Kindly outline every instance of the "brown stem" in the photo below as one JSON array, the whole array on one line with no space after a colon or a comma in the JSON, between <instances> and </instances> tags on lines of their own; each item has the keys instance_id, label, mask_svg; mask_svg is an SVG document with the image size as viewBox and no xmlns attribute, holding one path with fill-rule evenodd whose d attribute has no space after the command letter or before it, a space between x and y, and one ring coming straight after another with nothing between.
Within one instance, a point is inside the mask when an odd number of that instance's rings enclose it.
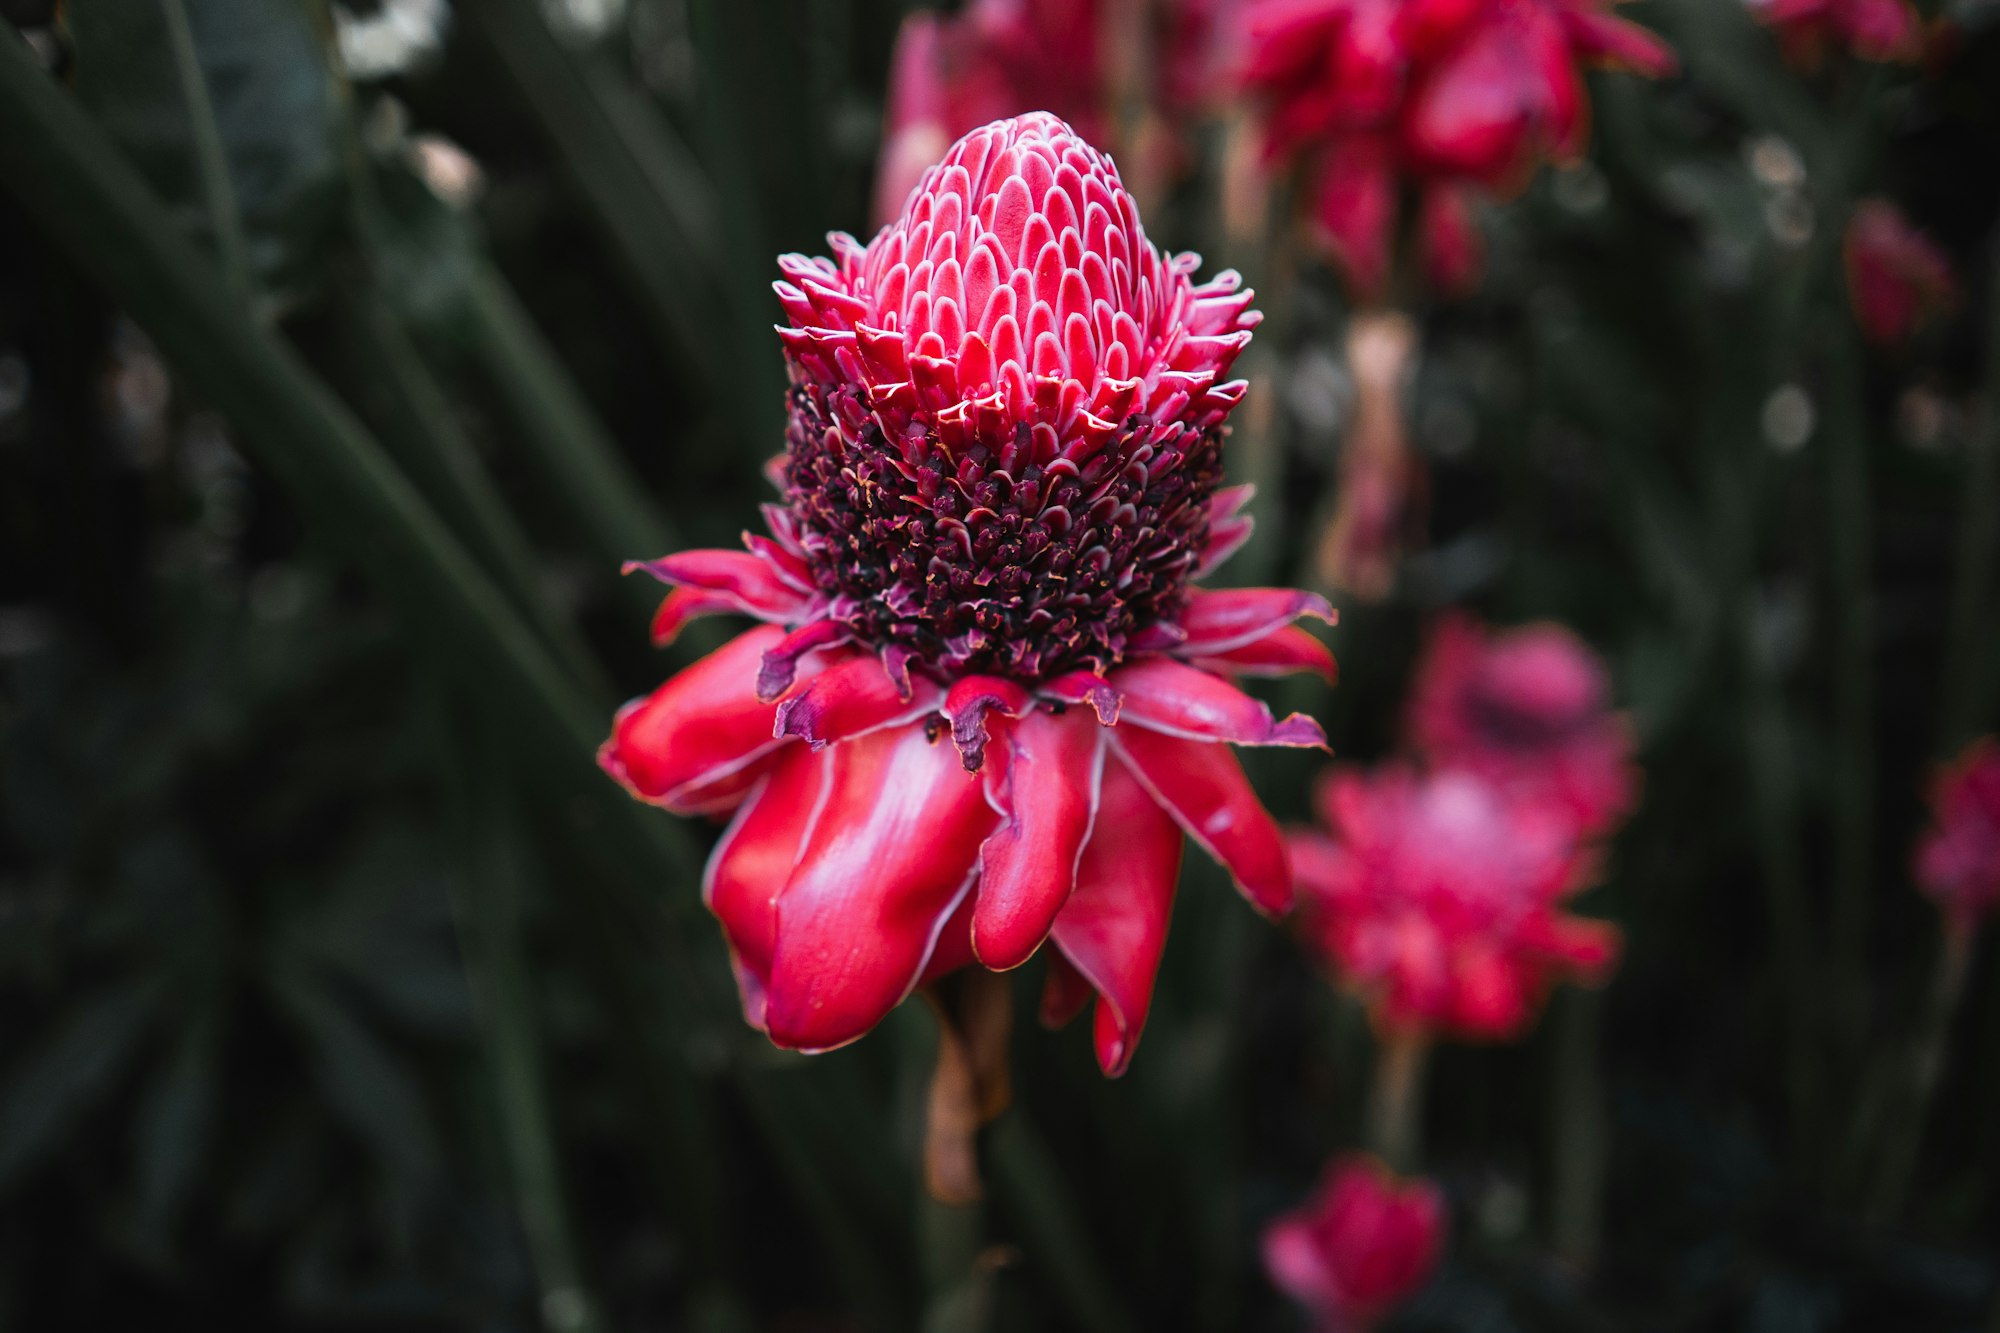
<instances>
[{"instance_id":1,"label":"brown stem","mask_svg":"<svg viewBox=\"0 0 2000 1333\"><path fill-rule=\"evenodd\" d=\"M1369 1148L1398 1173L1413 1170L1420 1147L1422 1087L1431 1041L1429 1033L1414 1030L1386 1032L1382 1035L1370 1102L1367 1140Z\"/></svg>"},{"instance_id":2,"label":"brown stem","mask_svg":"<svg viewBox=\"0 0 2000 1333\"><path fill-rule=\"evenodd\" d=\"M1342 448L1333 516L1319 540L1317 573L1322 581L1366 601L1379 601L1390 593L1422 478L1417 460L1409 446L1405 404L1406 385L1414 364L1419 336L1415 320L1397 309L1359 311L1349 321L1346 354L1355 389L1354 409Z\"/></svg>"}]
</instances>

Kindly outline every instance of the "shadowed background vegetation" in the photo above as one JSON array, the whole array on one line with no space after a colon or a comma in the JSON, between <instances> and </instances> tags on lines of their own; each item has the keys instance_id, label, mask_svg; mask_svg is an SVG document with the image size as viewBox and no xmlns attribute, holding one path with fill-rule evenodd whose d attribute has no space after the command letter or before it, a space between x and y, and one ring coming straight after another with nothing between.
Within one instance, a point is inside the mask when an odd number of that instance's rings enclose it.
<instances>
[{"instance_id":1,"label":"shadowed background vegetation","mask_svg":"<svg viewBox=\"0 0 2000 1333\"><path fill-rule=\"evenodd\" d=\"M1364 1019L1192 857L1150 1026L1130 1075L1103 1081L1082 1032L1042 1033L1021 983L1014 1108L984 1136L988 1207L960 1214L922 1200L915 1165L934 1020L914 1003L853 1049L811 1060L774 1051L743 1024L698 878L714 829L635 805L591 761L613 709L718 638L647 648L653 588L617 577L620 560L731 542L768 493L759 468L782 442L774 256L865 225L889 49L903 10L892 0L480 0L343 7L289 0L3 0L0 101L0 1327L47 1329L1231 1329L1299 1326L1259 1273L1255 1235L1357 1131L1370 1041ZM1525 1044L1439 1053L1424 1142L1455 1213L1447 1264L1396 1326L1474 1331L2000 1329L2000 961L1988 942L1948 1032L1926 1008L1937 928L1906 876L1927 766L2000 721L2000 13L1968 2L1958 51L1928 75L1790 71L1736 0L1655 0L1631 10L1677 46L1685 73L1659 86L1600 79L1591 154L1488 217L1489 279L1476 299L1427 312L1411 423L1432 470L1429 537L1386 604L1343 609L1340 688L1288 687L1353 759L1392 748L1410 662L1437 607L1569 622L1607 656L1641 735L1646 798L1585 909L1624 926L1628 959L1602 995L1564 994ZM1148 215L1156 238L1242 267L1267 309L1231 470L1262 483L1258 538L1225 579L1294 582L1309 565L1349 398L1338 287L1294 256L1223 252L1215 231L1219 131L1205 130L1193 175ZM1958 266L1960 306L1906 351L1865 349L1847 312L1838 241L1855 197L1897 198ZM1303 819L1314 755L1248 757L1280 818ZM1929 1038L1948 1055L1927 1117L1912 1107L1906 1072Z\"/></svg>"}]
</instances>

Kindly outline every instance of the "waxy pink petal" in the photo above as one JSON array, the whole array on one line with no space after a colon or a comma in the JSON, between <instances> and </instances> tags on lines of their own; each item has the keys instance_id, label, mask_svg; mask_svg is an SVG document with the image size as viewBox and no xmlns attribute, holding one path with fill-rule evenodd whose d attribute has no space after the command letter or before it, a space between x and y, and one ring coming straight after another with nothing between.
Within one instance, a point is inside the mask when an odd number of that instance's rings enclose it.
<instances>
[{"instance_id":1,"label":"waxy pink petal","mask_svg":"<svg viewBox=\"0 0 2000 1333\"><path fill-rule=\"evenodd\" d=\"M1102 728L1087 710L1072 710L1060 717L1038 708L1009 726L996 746L1001 762L988 765L987 798L1006 821L982 844L980 878L972 924L972 945L981 964L995 970L1006 970L1024 963L1040 945L1075 884L1078 861L1096 813L1103 756Z\"/></svg>"},{"instance_id":2,"label":"waxy pink petal","mask_svg":"<svg viewBox=\"0 0 2000 1333\"><path fill-rule=\"evenodd\" d=\"M1330 625L1337 624L1337 613L1325 598L1315 593L1286 588L1248 588L1219 590L1194 589L1178 622L1186 637L1177 651L1185 656L1208 656L1224 653L1260 640L1303 616L1311 615Z\"/></svg>"},{"instance_id":3,"label":"waxy pink petal","mask_svg":"<svg viewBox=\"0 0 2000 1333\"><path fill-rule=\"evenodd\" d=\"M743 613L774 622L795 622L803 617L810 602L807 593L792 585L772 562L750 552L699 548L654 560L627 562L624 572L643 571L662 581L683 588L698 588L727 598Z\"/></svg>"},{"instance_id":4,"label":"waxy pink petal","mask_svg":"<svg viewBox=\"0 0 2000 1333\"><path fill-rule=\"evenodd\" d=\"M1022 685L1004 678L987 676L966 676L955 682L944 697L944 713L951 726L952 737L960 752L964 768L969 772L979 772L989 737L986 719L990 711L1014 718L1025 712L1030 705L1030 695Z\"/></svg>"},{"instance_id":5,"label":"waxy pink petal","mask_svg":"<svg viewBox=\"0 0 2000 1333\"><path fill-rule=\"evenodd\" d=\"M1074 891L1056 919L1050 937L1099 996L1093 1027L1094 1046L1103 1072L1113 1078L1124 1072L1136 1048L1149 1008L1167 932L1180 867L1182 840L1174 821L1121 763L1106 764L1099 805L1099 826L1104 832L1085 845Z\"/></svg>"},{"instance_id":6,"label":"waxy pink petal","mask_svg":"<svg viewBox=\"0 0 2000 1333\"><path fill-rule=\"evenodd\" d=\"M777 932L776 900L798 859L820 797L829 762L803 747L794 747L781 756L719 840L707 864L703 882L704 902L721 923L728 944L747 1022L761 1030L765 1027L766 989Z\"/></svg>"},{"instance_id":7,"label":"waxy pink petal","mask_svg":"<svg viewBox=\"0 0 2000 1333\"><path fill-rule=\"evenodd\" d=\"M741 769L783 743L772 736L774 706L757 698L753 686L762 656L784 637L781 628L766 625L746 632L672 677L650 695L627 704L616 716L612 733L599 752L599 764L637 797L689 813L702 803L692 798L700 789Z\"/></svg>"},{"instance_id":8,"label":"waxy pink petal","mask_svg":"<svg viewBox=\"0 0 2000 1333\"><path fill-rule=\"evenodd\" d=\"M937 710L941 691L928 680L900 683L891 677L877 654L859 650L827 666L807 682L795 687L776 705L775 730L780 737L797 737L815 749L884 727L915 720Z\"/></svg>"},{"instance_id":9,"label":"waxy pink petal","mask_svg":"<svg viewBox=\"0 0 2000 1333\"><path fill-rule=\"evenodd\" d=\"M996 822L978 779L962 772L955 747L912 726L875 732L828 749L825 794L803 850L777 901L778 927L768 983L767 1032L781 1046L810 1051L832 1049L864 1035L904 998L922 971L942 928L970 884L980 843Z\"/></svg>"},{"instance_id":10,"label":"waxy pink petal","mask_svg":"<svg viewBox=\"0 0 2000 1333\"><path fill-rule=\"evenodd\" d=\"M1338 677L1338 667L1332 651L1314 635L1297 626L1285 626L1256 641L1222 653L1195 659L1192 664L1211 671L1261 677L1278 676L1303 671L1315 672L1332 684Z\"/></svg>"},{"instance_id":11,"label":"waxy pink petal","mask_svg":"<svg viewBox=\"0 0 2000 1333\"><path fill-rule=\"evenodd\" d=\"M1122 757L1154 797L1198 844L1231 873L1243 895L1259 910L1274 916L1285 913L1292 904L1292 885L1284 842L1270 813L1262 806L1235 756L1227 746L1182 739L1142 728L1121 726L1112 733L1113 752Z\"/></svg>"},{"instance_id":12,"label":"waxy pink petal","mask_svg":"<svg viewBox=\"0 0 2000 1333\"><path fill-rule=\"evenodd\" d=\"M1133 663L1112 674L1112 680L1122 695L1121 726L1142 728L1188 739L1253 745L1326 746L1326 738L1318 722L1298 712L1276 721L1267 706L1221 677L1170 658L1152 658Z\"/></svg>"}]
</instances>

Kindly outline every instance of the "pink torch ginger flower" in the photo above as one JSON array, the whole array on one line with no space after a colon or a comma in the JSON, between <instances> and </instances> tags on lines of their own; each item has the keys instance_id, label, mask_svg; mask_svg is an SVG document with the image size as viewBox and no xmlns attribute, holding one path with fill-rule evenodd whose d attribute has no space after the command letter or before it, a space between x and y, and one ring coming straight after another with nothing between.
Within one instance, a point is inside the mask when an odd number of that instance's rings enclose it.
<instances>
[{"instance_id":1,"label":"pink torch ginger flower","mask_svg":"<svg viewBox=\"0 0 2000 1333\"><path fill-rule=\"evenodd\" d=\"M1911 224L1898 208L1885 200L1873 199L1858 203L1845 238L1844 249L1850 299L1858 323L1869 340L1887 345L1904 341L1955 299L1956 286L1950 264L1940 250Z\"/></svg>"},{"instance_id":2,"label":"pink torch ginger flower","mask_svg":"<svg viewBox=\"0 0 2000 1333\"><path fill-rule=\"evenodd\" d=\"M1968 747L1957 760L1939 774L1930 797L1933 825L1918 844L1914 869L1918 886L1940 906L1953 930L1969 936L1987 915L2000 909L2000 741L1986 736Z\"/></svg>"},{"instance_id":3,"label":"pink torch ginger flower","mask_svg":"<svg viewBox=\"0 0 2000 1333\"><path fill-rule=\"evenodd\" d=\"M1879 62L1911 62L1922 53L1923 22L1907 0L1751 0L1752 11L1776 32L1788 60L1809 67L1818 64L1829 49L1849 51L1864 60Z\"/></svg>"},{"instance_id":4,"label":"pink torch ginger flower","mask_svg":"<svg viewBox=\"0 0 2000 1333\"><path fill-rule=\"evenodd\" d=\"M919 983L964 966L1013 969L1053 938L1049 1009L1058 1016L1095 993L1097 1055L1108 1073L1124 1069L1146 1017L1186 833L1221 862L1260 910L1280 914L1291 901L1284 842L1231 752L1231 744L1324 745L1319 726L1300 714L1278 720L1227 677L1333 668L1327 649L1291 621L1332 612L1320 597L1285 589L1205 591L1190 585L1246 540L1245 489L1218 490L1224 421L1246 386L1224 378L1257 319L1235 273L1194 284L1195 256L1164 256L1148 241L1113 165L1054 116L1034 113L972 131L928 172L897 221L866 245L836 233L833 259L781 258L791 426L775 475L784 496L743 551L686 551L642 566L674 588L655 623L666 639L691 615L735 610L766 621L621 710L600 761L636 795L675 811L734 814L708 868L704 891L731 947L747 1019L783 1047L823 1051L862 1036Z\"/></svg>"},{"instance_id":5,"label":"pink torch ginger flower","mask_svg":"<svg viewBox=\"0 0 2000 1333\"><path fill-rule=\"evenodd\" d=\"M1276 1286L1315 1313L1322 1333L1355 1333L1383 1317L1424 1285L1437 1264L1447 1226L1444 1199L1435 1185L1426 1180L1401 1180L1374 1158L1351 1156L1330 1163L1312 1197L1298 1210L1281 1216L1262 1235L1265 1268Z\"/></svg>"},{"instance_id":6,"label":"pink torch ginger flower","mask_svg":"<svg viewBox=\"0 0 2000 1333\"><path fill-rule=\"evenodd\" d=\"M1670 51L1652 35L1607 13L1599 0L1260 0L1252 10L1244 86L1264 104L1266 155L1304 163L1316 230L1360 299L1378 298L1387 283L1402 191L1408 184L1421 199L1416 221L1422 258L1431 282L1446 293L1464 290L1475 281L1480 257L1469 202L1476 193L1516 190L1543 159L1573 159L1582 151L1588 128L1588 102L1580 68L1594 62L1657 77L1675 68Z\"/></svg>"},{"instance_id":7,"label":"pink torch ginger flower","mask_svg":"<svg viewBox=\"0 0 2000 1333\"><path fill-rule=\"evenodd\" d=\"M1332 769L1318 793L1319 813L1329 831L1294 834L1290 847L1301 898L1301 928L1307 944L1369 1007L1379 1026L1390 1032L1443 1033L1475 1040L1514 1040L1528 1027L1546 993L1557 980L1601 981L1616 961L1619 939L1612 925L1563 914L1562 903L1588 881L1592 867L1565 813L1514 795L1472 771L1448 769L1423 776L1399 764L1367 772Z\"/></svg>"},{"instance_id":8,"label":"pink torch ginger flower","mask_svg":"<svg viewBox=\"0 0 2000 1333\"><path fill-rule=\"evenodd\" d=\"M1580 639L1560 625L1544 622L1495 633L1463 614L1449 614L1438 623L1416 673L1407 723L1413 747L1433 763L1469 769L1513 790L1531 792L1539 805L1566 812L1579 834L1605 834L1630 812L1636 801L1638 780L1629 721L1611 708L1610 678L1602 662Z\"/></svg>"}]
</instances>

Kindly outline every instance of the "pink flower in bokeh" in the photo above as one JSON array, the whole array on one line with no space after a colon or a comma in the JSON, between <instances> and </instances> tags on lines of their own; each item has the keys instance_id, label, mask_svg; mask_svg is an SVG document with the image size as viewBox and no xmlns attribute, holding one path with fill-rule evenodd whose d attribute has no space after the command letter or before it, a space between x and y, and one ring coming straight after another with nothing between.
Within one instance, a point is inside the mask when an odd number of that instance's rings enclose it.
<instances>
[{"instance_id":1,"label":"pink flower in bokeh","mask_svg":"<svg viewBox=\"0 0 2000 1333\"><path fill-rule=\"evenodd\" d=\"M882 155L877 173L874 215L878 225L894 222L921 176L962 134L992 121L1033 111L1046 111L1071 124L1088 143L1103 143L1108 136L1110 91L1104 31L1109 10L1104 0L972 0L955 16L917 9L905 19L892 54Z\"/></svg>"},{"instance_id":2,"label":"pink flower in bokeh","mask_svg":"<svg viewBox=\"0 0 2000 1333\"><path fill-rule=\"evenodd\" d=\"M1476 1040L1513 1040L1529 1026L1548 990L1560 980L1601 983L1617 961L1620 937L1609 923L1566 915L1562 905L1591 878L1594 857L1579 845L1567 813L1468 770L1446 769L1426 774L1394 763L1371 771L1331 769L1316 794L1325 831L1295 832L1290 847L1300 898L1300 930L1309 947L1367 1004L1379 1027L1392 1032L1441 1033Z\"/></svg>"},{"instance_id":3,"label":"pink flower in bokeh","mask_svg":"<svg viewBox=\"0 0 2000 1333\"><path fill-rule=\"evenodd\" d=\"M1877 343L1898 343L1910 337L1924 322L1951 305L1957 290L1951 266L1941 251L1911 224L1896 206L1881 198L1859 202L1848 227L1844 248L1850 300L1858 323L1869 338Z\"/></svg>"},{"instance_id":4,"label":"pink flower in bokeh","mask_svg":"<svg viewBox=\"0 0 2000 1333\"><path fill-rule=\"evenodd\" d=\"M1429 1180L1401 1180L1377 1159L1350 1155L1329 1164L1312 1196L1300 1208L1277 1219L1263 1232L1262 1247L1265 1269L1276 1286L1313 1312L1323 1333L1358 1333L1400 1305L1428 1281L1442 1251L1447 1219L1443 1195Z\"/></svg>"},{"instance_id":5,"label":"pink flower in bokeh","mask_svg":"<svg viewBox=\"0 0 2000 1333\"><path fill-rule=\"evenodd\" d=\"M1317 232L1361 300L1380 297L1390 272L1401 197L1407 188L1421 197L1417 222L1421 253L1431 283L1449 293L1474 283L1480 259L1469 204L1474 193L1517 190L1542 161L1577 157L1588 133L1588 100L1581 69L1592 62L1657 77L1674 69L1672 53L1651 33L1611 16L1597 0L1257 0L1249 15L1249 55L1241 81L1263 105L1266 154L1302 164L1311 182L1307 193Z\"/></svg>"},{"instance_id":6,"label":"pink flower in bokeh","mask_svg":"<svg viewBox=\"0 0 2000 1333\"><path fill-rule=\"evenodd\" d=\"M1628 718L1612 709L1609 673L1593 651L1565 627L1545 621L1495 633L1463 613L1449 613L1435 626L1412 688L1407 727L1413 748L1435 765L1467 768L1513 790L1529 793L1540 806L1565 812L1581 835L1602 835L1629 814L1635 803L1640 776L1632 759L1634 742Z\"/></svg>"},{"instance_id":7,"label":"pink flower in bokeh","mask_svg":"<svg viewBox=\"0 0 2000 1333\"><path fill-rule=\"evenodd\" d=\"M1913 61L1921 54L1923 43L1922 20L1907 0L1751 0L1751 8L1760 20L1774 29L1788 59L1799 65L1815 66L1829 50L1847 50L1863 59L1876 62Z\"/></svg>"},{"instance_id":8,"label":"pink flower in bokeh","mask_svg":"<svg viewBox=\"0 0 2000 1333\"><path fill-rule=\"evenodd\" d=\"M1035 113L973 131L929 171L896 223L866 245L836 233L833 258L781 257L791 424L775 476L785 497L742 551L686 551L641 566L674 587L654 624L663 641L694 615L733 610L765 621L620 711L600 762L635 795L678 812L734 815L708 867L704 892L728 939L747 1019L782 1046L821 1051L861 1037L921 982L967 965L1010 970L1052 938L1051 1010L1097 995L1096 1053L1109 1074L1125 1068L1146 1019L1186 833L1221 862L1261 911L1285 912L1292 894L1282 836L1250 787L1231 745L1324 745L1318 724L1299 714L1279 720L1228 677L1332 669L1331 654L1293 620L1333 614L1322 598L1288 589L1208 591L1190 585L1247 540L1246 488L1220 489L1225 420L1246 386L1224 378L1258 320L1235 272L1194 284L1195 257L1162 255L1148 239L1112 164L1055 117Z\"/></svg>"},{"instance_id":9,"label":"pink flower in bokeh","mask_svg":"<svg viewBox=\"0 0 2000 1333\"><path fill-rule=\"evenodd\" d=\"M1917 846L1914 871L1918 886L1937 903L1955 929L1969 933L2000 906L2000 741L1985 736L1971 745L1937 776L1931 794L1932 825Z\"/></svg>"}]
</instances>

